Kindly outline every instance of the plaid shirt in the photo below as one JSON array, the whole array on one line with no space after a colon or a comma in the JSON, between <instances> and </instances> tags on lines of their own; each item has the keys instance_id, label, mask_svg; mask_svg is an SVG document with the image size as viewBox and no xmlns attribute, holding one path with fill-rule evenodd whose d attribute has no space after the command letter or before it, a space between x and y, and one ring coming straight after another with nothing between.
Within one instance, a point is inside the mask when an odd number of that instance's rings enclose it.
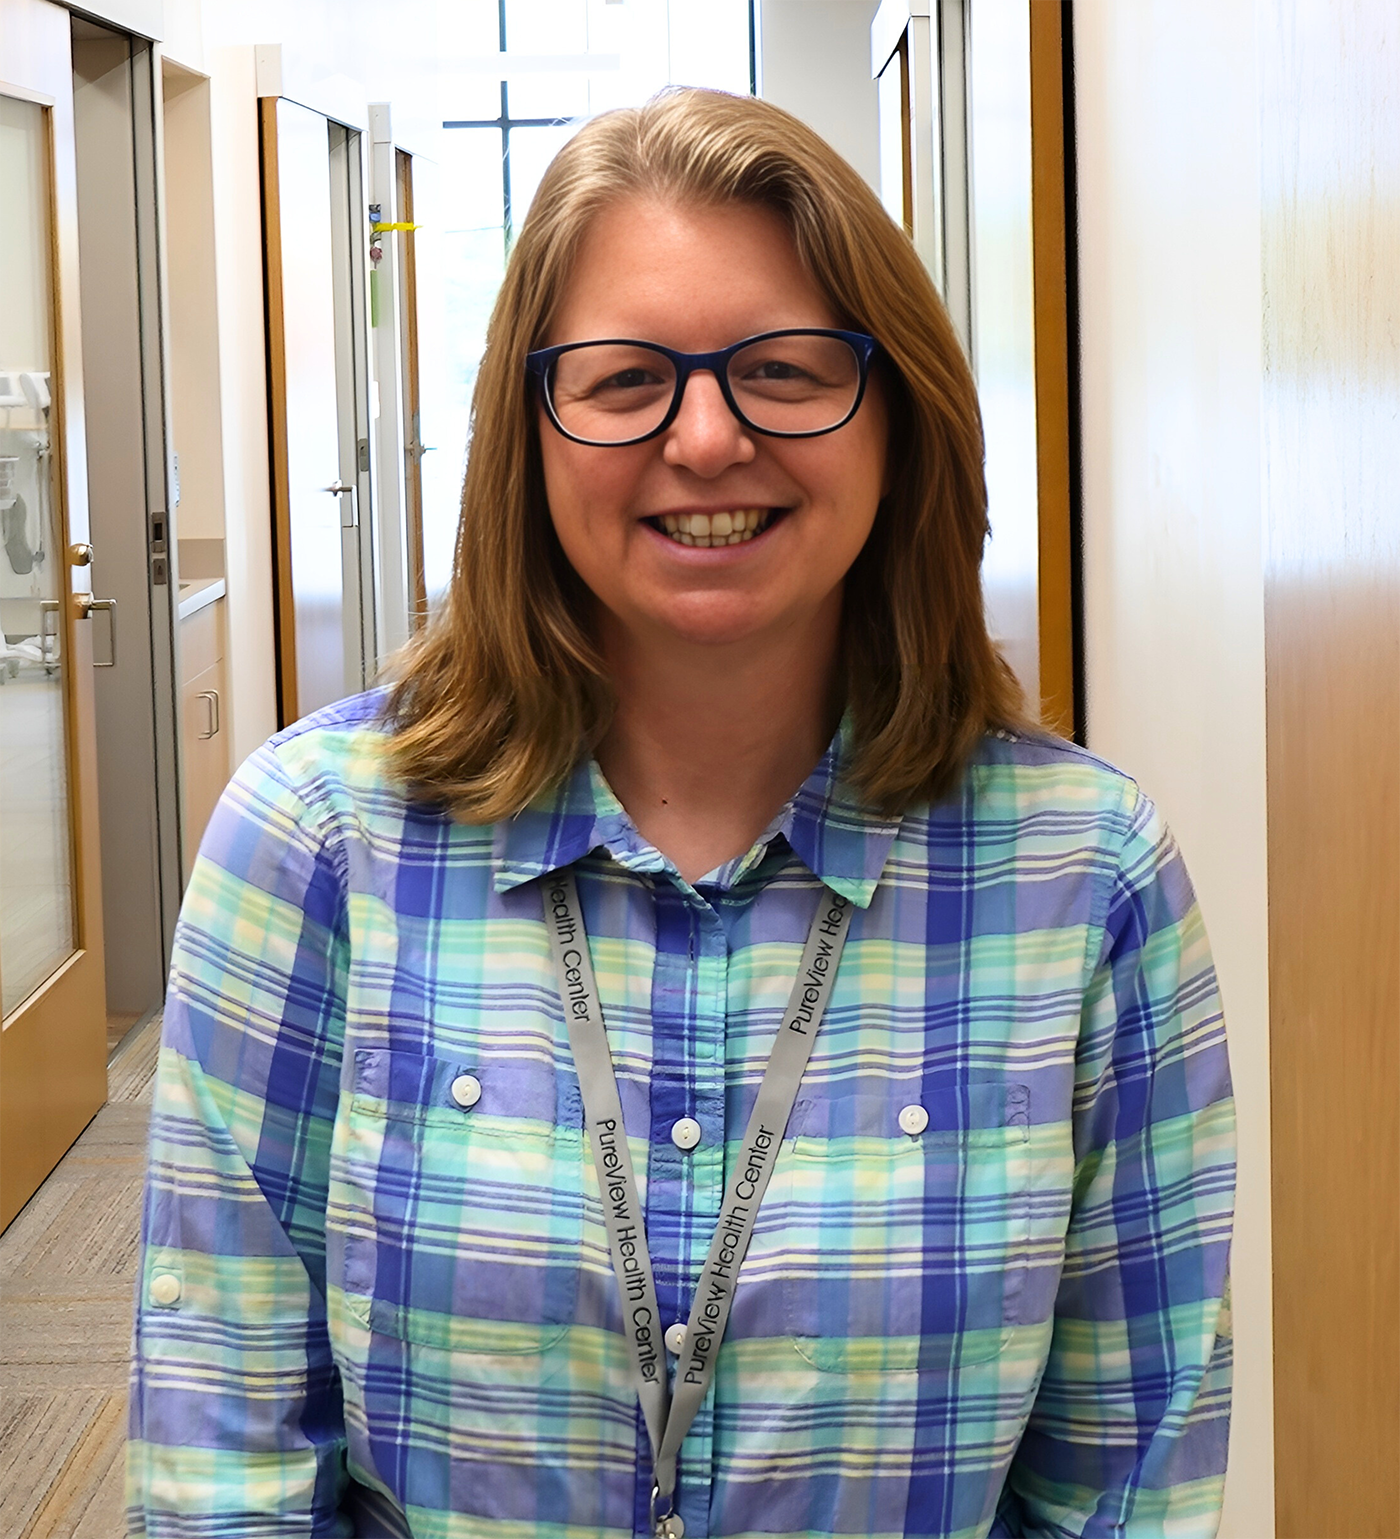
<instances>
[{"instance_id":1,"label":"plaid shirt","mask_svg":"<svg viewBox=\"0 0 1400 1539\"><path fill-rule=\"evenodd\" d=\"M540 875L575 865L645 1211L663 1324L683 1321L822 883L859 905L829 1007L759 1217L711 1390L681 1450L677 1505L689 1536L1212 1535L1217 1521L1227 1438L1231 1343L1223 1307L1232 1199L1232 1107L1220 1003L1199 913L1177 850L1135 783L1074 747L1046 740L988 737L954 800L887 821L862 808L842 781L843 736L752 850L691 887L636 830L592 764L511 823L471 828L404 798L387 771L376 695L321 712L278 736L241 769L214 816L182 910L152 1125L132 1381L129 1492L132 1532L147 1535L620 1536L645 1533L650 1458L631 1382L598 1190L541 912ZM700 1144L683 1152L670 1133L682 1116L700 1123Z\"/></svg>"}]
</instances>

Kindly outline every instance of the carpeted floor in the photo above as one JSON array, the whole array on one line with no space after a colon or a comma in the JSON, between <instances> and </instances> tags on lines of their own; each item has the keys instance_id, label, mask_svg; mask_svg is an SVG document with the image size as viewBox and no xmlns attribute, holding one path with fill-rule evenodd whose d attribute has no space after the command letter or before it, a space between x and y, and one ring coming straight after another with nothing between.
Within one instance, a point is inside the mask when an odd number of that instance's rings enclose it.
<instances>
[{"instance_id":1,"label":"carpeted floor","mask_svg":"<svg viewBox=\"0 0 1400 1539\"><path fill-rule=\"evenodd\" d=\"M5 1539L117 1539L124 1531L122 1487L127 1365L146 1135L160 1027L159 1016L127 1040L109 1067L109 1100L0 1241L0 1535Z\"/></svg>"}]
</instances>

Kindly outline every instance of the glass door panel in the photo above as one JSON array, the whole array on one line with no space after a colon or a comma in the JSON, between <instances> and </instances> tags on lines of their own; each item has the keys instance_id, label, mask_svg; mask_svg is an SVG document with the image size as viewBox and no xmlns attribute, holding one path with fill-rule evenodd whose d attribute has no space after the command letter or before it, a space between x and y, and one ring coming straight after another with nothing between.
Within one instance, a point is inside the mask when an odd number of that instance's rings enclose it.
<instances>
[{"instance_id":1,"label":"glass door panel","mask_svg":"<svg viewBox=\"0 0 1400 1539\"><path fill-rule=\"evenodd\" d=\"M23 1207L106 1098L102 920L90 615L112 607L92 596L81 367L71 13L48 0L0 0L0 204L6 223L0 246L0 1004L0 1229Z\"/></svg>"},{"instance_id":2,"label":"glass door panel","mask_svg":"<svg viewBox=\"0 0 1400 1539\"><path fill-rule=\"evenodd\" d=\"M7 1017L72 955L77 939L66 701L64 599L68 584L52 435L53 264L52 199L47 110L33 102L0 95L0 206L6 210L6 234L0 245L0 995Z\"/></svg>"}]
</instances>

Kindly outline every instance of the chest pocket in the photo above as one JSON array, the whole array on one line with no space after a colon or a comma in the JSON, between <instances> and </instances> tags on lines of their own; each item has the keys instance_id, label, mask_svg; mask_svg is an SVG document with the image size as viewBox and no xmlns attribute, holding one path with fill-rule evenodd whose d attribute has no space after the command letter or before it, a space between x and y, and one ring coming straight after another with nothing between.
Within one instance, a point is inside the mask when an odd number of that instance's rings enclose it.
<instances>
[{"instance_id":1,"label":"chest pocket","mask_svg":"<svg viewBox=\"0 0 1400 1539\"><path fill-rule=\"evenodd\" d=\"M488 1068L379 1049L358 1051L342 1147L346 1195L344 1281L349 1308L372 1330L427 1346L495 1354L540 1352L563 1333L575 1316L583 1209L581 1119L556 1105L556 1079L548 1065L506 1062Z\"/></svg>"},{"instance_id":2,"label":"chest pocket","mask_svg":"<svg viewBox=\"0 0 1400 1539\"><path fill-rule=\"evenodd\" d=\"M797 1264L786 1269L786 1325L799 1353L820 1370L835 1372L944 1369L989 1360L1001 1350L1005 1330L1019 1321L1018 1308L1027 1273L1030 1239L1028 1089L1022 1085L975 1083L916 1095L898 1090L814 1099L803 1106L789 1168L788 1217Z\"/></svg>"}]
</instances>

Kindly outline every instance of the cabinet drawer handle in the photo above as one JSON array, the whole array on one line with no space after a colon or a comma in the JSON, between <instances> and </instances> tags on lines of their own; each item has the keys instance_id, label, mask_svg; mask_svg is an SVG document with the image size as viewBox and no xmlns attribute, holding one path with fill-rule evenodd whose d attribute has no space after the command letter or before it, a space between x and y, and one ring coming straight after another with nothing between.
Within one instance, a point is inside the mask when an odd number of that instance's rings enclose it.
<instances>
[{"instance_id":1,"label":"cabinet drawer handle","mask_svg":"<svg viewBox=\"0 0 1400 1539\"><path fill-rule=\"evenodd\" d=\"M206 703L208 710L207 720L208 724L208 730L198 733L198 739L203 740L210 739L218 733L220 729L219 695L216 690L201 691L196 698Z\"/></svg>"}]
</instances>

